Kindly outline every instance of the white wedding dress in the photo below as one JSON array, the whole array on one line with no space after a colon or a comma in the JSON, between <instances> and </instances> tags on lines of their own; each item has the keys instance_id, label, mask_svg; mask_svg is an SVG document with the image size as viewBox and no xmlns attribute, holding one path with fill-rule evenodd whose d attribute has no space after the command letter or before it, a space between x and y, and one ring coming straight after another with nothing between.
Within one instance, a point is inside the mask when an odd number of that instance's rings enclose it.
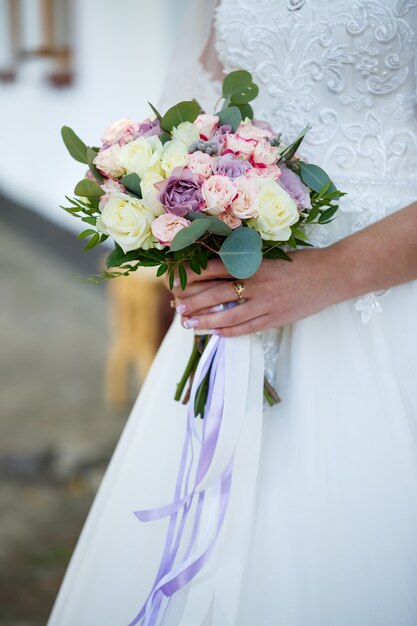
<instances>
[{"instance_id":1,"label":"white wedding dress","mask_svg":"<svg viewBox=\"0 0 417 626\"><path fill-rule=\"evenodd\" d=\"M417 626L417 285L416 281L335 305L283 329L269 331L262 336L266 367L283 402L262 412L260 399L250 397L262 371L262 354L257 336L229 340L229 351L246 350L246 360L228 374L236 386L236 407L247 385L247 420L239 436L229 508L213 555L193 582L174 596L162 625L200 626ZM216 11L216 52L227 71L242 67L251 71L260 88L255 112L291 139L309 122L314 126L303 144L303 154L327 170L339 188L346 192L339 217L328 227L310 232L316 244L325 246L366 226L417 199L417 117L416 110L417 0L222 0ZM126 626L135 618L152 587L163 549L167 520L141 523L132 512L172 502L185 427L185 408L171 399L190 349L193 336L176 321L165 339L117 447L85 525L51 615L48 626Z\"/></svg>"}]
</instances>

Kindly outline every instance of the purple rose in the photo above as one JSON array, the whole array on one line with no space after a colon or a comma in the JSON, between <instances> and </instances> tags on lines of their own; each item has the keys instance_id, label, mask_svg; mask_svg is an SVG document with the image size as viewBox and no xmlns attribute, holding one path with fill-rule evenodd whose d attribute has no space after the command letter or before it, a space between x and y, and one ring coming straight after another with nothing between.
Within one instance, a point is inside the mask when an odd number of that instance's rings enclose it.
<instances>
[{"instance_id":1,"label":"purple rose","mask_svg":"<svg viewBox=\"0 0 417 626\"><path fill-rule=\"evenodd\" d=\"M138 130L135 134L136 137L149 137L155 135L159 135L163 132L158 118L154 120L146 119L139 125Z\"/></svg>"},{"instance_id":2,"label":"purple rose","mask_svg":"<svg viewBox=\"0 0 417 626\"><path fill-rule=\"evenodd\" d=\"M248 161L240 159L235 158L232 154L227 154L213 159L211 166L214 174L219 174L224 175L233 180L238 177L242 175L249 169L251 169L251 165Z\"/></svg>"},{"instance_id":3,"label":"purple rose","mask_svg":"<svg viewBox=\"0 0 417 626\"><path fill-rule=\"evenodd\" d=\"M218 152L222 151L226 140L226 136L232 132L232 125L221 125L215 132L212 136L210 140L211 143L216 143L218 147Z\"/></svg>"},{"instance_id":4,"label":"purple rose","mask_svg":"<svg viewBox=\"0 0 417 626\"><path fill-rule=\"evenodd\" d=\"M273 129L269 123L269 122L263 120L253 119L252 124L257 127L267 131L273 136L276 134Z\"/></svg>"},{"instance_id":5,"label":"purple rose","mask_svg":"<svg viewBox=\"0 0 417 626\"><path fill-rule=\"evenodd\" d=\"M278 180L279 184L289 193L299 207L306 209L311 209L311 201L308 187L301 181L300 177L291 170L284 166L280 166L281 174Z\"/></svg>"},{"instance_id":6,"label":"purple rose","mask_svg":"<svg viewBox=\"0 0 417 626\"><path fill-rule=\"evenodd\" d=\"M190 170L179 167L175 167L168 178L164 181L156 185L159 191L158 198L161 203L169 213L182 217L191 212L197 212L204 201L201 192L201 184L199 180Z\"/></svg>"}]
</instances>

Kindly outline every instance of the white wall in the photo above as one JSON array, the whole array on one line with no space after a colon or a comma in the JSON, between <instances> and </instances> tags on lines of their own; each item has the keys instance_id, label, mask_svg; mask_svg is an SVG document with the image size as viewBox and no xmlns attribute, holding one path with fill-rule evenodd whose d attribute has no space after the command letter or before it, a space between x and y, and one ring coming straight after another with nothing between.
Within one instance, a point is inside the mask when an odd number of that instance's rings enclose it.
<instances>
[{"instance_id":1,"label":"white wall","mask_svg":"<svg viewBox=\"0 0 417 626\"><path fill-rule=\"evenodd\" d=\"M75 9L76 85L60 90L54 89L43 82L44 71L50 61L37 59L25 63L15 84L0 85L0 191L28 207L51 219L78 230L80 225L57 206L63 202L65 194L70 195L75 184L85 174L84 166L72 160L66 151L60 136L60 127L65 124L73 127L86 143L97 144L106 126L117 118L129 116L140 121L150 113L146 101L157 103L163 84L165 73L176 35L176 28L184 8L184 0L76 0Z\"/></svg>"}]
</instances>

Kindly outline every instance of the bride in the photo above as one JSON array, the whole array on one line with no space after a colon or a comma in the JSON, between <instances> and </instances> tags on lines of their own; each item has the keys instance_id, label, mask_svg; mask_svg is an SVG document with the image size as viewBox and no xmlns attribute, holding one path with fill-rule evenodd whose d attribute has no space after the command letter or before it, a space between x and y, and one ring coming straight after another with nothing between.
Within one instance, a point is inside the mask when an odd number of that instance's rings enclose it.
<instances>
[{"instance_id":1,"label":"bride","mask_svg":"<svg viewBox=\"0 0 417 626\"><path fill-rule=\"evenodd\" d=\"M212 261L201 277L190 273L186 292L175 286L172 294L179 314L163 344L119 442L83 530L49 620L49 626L126 626L134 623L191 626L415 626L417 622L417 136L416 80L417 64L417 1L407 0L222 0L215 10L215 49L224 70L247 68L261 88L254 112L291 138L309 122L314 126L303 144L303 155L324 167L344 195L339 218L311 236L318 247L292 252L293 263L265 260L257 274L245 281L245 304L226 311L220 305L237 299L233 284L220 262ZM171 503L185 428L185 408L171 399L192 342L193 329L208 329L237 343L249 334L260 333L266 368L283 402L263 411L257 402L249 426L260 425L234 470L231 500L214 552L198 576L171 597L167 608L155 617L135 620L151 589L163 554L167 520L141 523L132 512ZM191 61L189 49L204 46L202 33L210 28L212 2L191 1L184 64L175 57L188 84L182 95L209 99L207 70ZM247 394L262 365L255 350L254 358L236 368L237 396ZM250 450L259 445L256 460Z\"/></svg>"}]
</instances>

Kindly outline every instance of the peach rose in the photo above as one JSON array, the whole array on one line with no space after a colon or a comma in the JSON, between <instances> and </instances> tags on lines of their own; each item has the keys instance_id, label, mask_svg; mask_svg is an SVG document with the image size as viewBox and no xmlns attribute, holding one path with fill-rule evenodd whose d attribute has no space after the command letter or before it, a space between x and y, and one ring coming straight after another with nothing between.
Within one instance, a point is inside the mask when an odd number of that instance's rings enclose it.
<instances>
[{"instance_id":1,"label":"peach rose","mask_svg":"<svg viewBox=\"0 0 417 626\"><path fill-rule=\"evenodd\" d=\"M134 138L134 133L138 131L139 124L135 122L130 118L123 118L118 120L108 127L105 132L102 138L103 143L110 145L117 143L123 139L124 143L127 143Z\"/></svg>"},{"instance_id":2,"label":"peach rose","mask_svg":"<svg viewBox=\"0 0 417 626\"><path fill-rule=\"evenodd\" d=\"M216 216L224 212L236 196L237 190L234 184L227 176L221 175L213 175L204 181L201 189L203 197L206 203L206 207L201 210Z\"/></svg>"},{"instance_id":3,"label":"peach rose","mask_svg":"<svg viewBox=\"0 0 417 626\"><path fill-rule=\"evenodd\" d=\"M170 245L177 233L184 228L188 226L191 222L184 218L168 213L164 213L154 220L151 227L152 233L159 242L164 245Z\"/></svg>"},{"instance_id":4,"label":"peach rose","mask_svg":"<svg viewBox=\"0 0 417 626\"><path fill-rule=\"evenodd\" d=\"M198 131L201 137L206 140L210 139L212 135L214 130L218 124L220 118L216 115L200 114L194 122L194 126L196 126Z\"/></svg>"},{"instance_id":5,"label":"peach rose","mask_svg":"<svg viewBox=\"0 0 417 626\"><path fill-rule=\"evenodd\" d=\"M119 160L121 149L120 145L116 143L107 148L100 150L93 161L94 165L105 175L112 178L116 178L125 174L125 170L123 166L119 164Z\"/></svg>"},{"instance_id":6,"label":"peach rose","mask_svg":"<svg viewBox=\"0 0 417 626\"><path fill-rule=\"evenodd\" d=\"M211 165L212 157L208 154L198 151L196 151L188 156L186 167L191 170L194 174L199 175L207 179L212 173Z\"/></svg>"},{"instance_id":7,"label":"peach rose","mask_svg":"<svg viewBox=\"0 0 417 626\"><path fill-rule=\"evenodd\" d=\"M233 213L230 209L230 208L225 211L225 212L220 214L218 217L231 228L234 229L238 228L238 227L242 226L242 220Z\"/></svg>"},{"instance_id":8,"label":"peach rose","mask_svg":"<svg viewBox=\"0 0 417 626\"><path fill-rule=\"evenodd\" d=\"M104 183L100 185L102 189L105 193L100 199L99 206L100 211L103 209L112 193L125 193L125 187L115 180L107 179Z\"/></svg>"},{"instance_id":9,"label":"peach rose","mask_svg":"<svg viewBox=\"0 0 417 626\"><path fill-rule=\"evenodd\" d=\"M236 132L238 136L244 139L249 140L255 140L257 141L263 138L269 138L273 136L273 133L267 129L256 126L251 123L253 122L242 122L238 128Z\"/></svg>"},{"instance_id":10,"label":"peach rose","mask_svg":"<svg viewBox=\"0 0 417 626\"><path fill-rule=\"evenodd\" d=\"M234 182L237 188L238 194L231 204L231 212L238 218L244 219L253 218L257 216L256 200L259 193L259 187L254 180L245 176L237 177Z\"/></svg>"},{"instance_id":11,"label":"peach rose","mask_svg":"<svg viewBox=\"0 0 417 626\"><path fill-rule=\"evenodd\" d=\"M255 149L255 144L253 141L240 138L234 134L227 134L224 146L224 151L228 151L232 152L237 155L241 155L248 159L253 153Z\"/></svg>"},{"instance_id":12,"label":"peach rose","mask_svg":"<svg viewBox=\"0 0 417 626\"><path fill-rule=\"evenodd\" d=\"M254 164L262 165L266 166L271 165L275 163L279 156L279 152L277 148L270 145L270 143L265 139L261 139L257 144L253 152L252 156L252 160Z\"/></svg>"},{"instance_id":13,"label":"peach rose","mask_svg":"<svg viewBox=\"0 0 417 626\"><path fill-rule=\"evenodd\" d=\"M251 176L255 178L255 177L268 178L276 180L281 176L281 169L277 164L273 163L273 164L262 167L255 167L247 173Z\"/></svg>"}]
</instances>

